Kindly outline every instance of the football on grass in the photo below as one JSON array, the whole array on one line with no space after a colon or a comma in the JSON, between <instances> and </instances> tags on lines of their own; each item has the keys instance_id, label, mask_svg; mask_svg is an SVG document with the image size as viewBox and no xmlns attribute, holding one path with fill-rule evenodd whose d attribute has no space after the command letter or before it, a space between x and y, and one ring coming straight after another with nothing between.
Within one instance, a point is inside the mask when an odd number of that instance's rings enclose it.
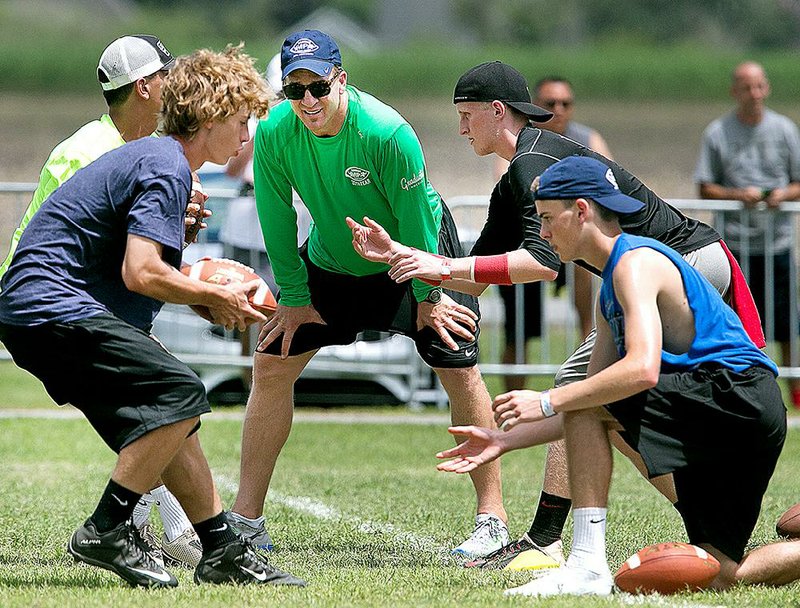
<instances>
[{"instance_id":1,"label":"football on grass","mask_svg":"<svg viewBox=\"0 0 800 608\"><path fill-rule=\"evenodd\" d=\"M620 590L631 593L650 593L671 594L689 590L698 590L707 587L720 571L720 564L715 558L700 547L680 542L667 542L645 547L632 556L620 567L615 576L615 584Z\"/></svg>"},{"instance_id":2,"label":"football on grass","mask_svg":"<svg viewBox=\"0 0 800 608\"><path fill-rule=\"evenodd\" d=\"M790 508L781 516L776 525L776 531L779 536L786 538L795 539L800 538L800 502Z\"/></svg>"},{"instance_id":3,"label":"football on grass","mask_svg":"<svg viewBox=\"0 0 800 608\"><path fill-rule=\"evenodd\" d=\"M183 273L191 278L214 284L224 285L247 282L254 280L260 280L259 288L248 297L250 304L256 309L263 313L273 313L277 307L276 301L269 287L253 269L237 261L223 258L217 258L203 257L193 264L182 269Z\"/></svg>"}]
</instances>

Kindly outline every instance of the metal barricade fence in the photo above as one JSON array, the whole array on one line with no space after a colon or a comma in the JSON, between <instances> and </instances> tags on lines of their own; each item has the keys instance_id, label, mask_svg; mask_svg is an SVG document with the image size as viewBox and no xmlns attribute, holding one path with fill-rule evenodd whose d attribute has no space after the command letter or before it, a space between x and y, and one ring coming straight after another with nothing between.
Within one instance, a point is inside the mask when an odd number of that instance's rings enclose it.
<instances>
[{"instance_id":1,"label":"metal barricade fence","mask_svg":"<svg viewBox=\"0 0 800 608\"><path fill-rule=\"evenodd\" d=\"M428 402L445 408L447 397L438 381L416 353L413 342L401 336L375 336L370 340L358 342L354 345L326 347L315 356L302 375L300 380L319 381L324 388L319 398L320 402L336 401L336 392L348 393L344 386L360 382L376 384L396 401L415 407ZM513 363L503 363L503 311L497 287L490 287L481 297L481 371L488 375L523 375L552 377L566 358L582 340L569 296L573 286L572 265L568 264L566 289L556 296L548 284L541 291L542 336L529 347L531 363L525 361L524 314L516 314L516 349ZM183 307L166 305L156 320L154 331L174 354L198 371L209 389L248 374L252 364L252 346L243 348L239 338L210 325ZM0 182L0 241L3 257L11 235L26 207L37 184ZM486 218L488 196L459 196L447 200L467 251L477 237ZM800 354L798 350L797 269L794 252L790 256L790 292L793 300L787 312L792 335L789 362L783 362L773 346L769 351L780 365L781 376L800 378ZM737 201L721 201L674 199L669 203L690 215L710 222L716 212L740 209L743 217L761 210L746 211ZM201 232L200 244L187 249L184 257L190 262L202 255L225 255L225 249L218 239L219 225L215 229ZM782 311L773 311L772 290L774 271L770 263L765 270L765 309L762 313L768 340L774 335L775 321ZM226 203L239 195L233 188L205 188L211 199L208 206L216 211L215 221L224 220ZM781 210L792 214L792 243L797 243L796 221L800 214L800 202L781 204ZM524 312L524 292L518 287L517 312ZM768 238L765 252L770 260L771 243ZM9 359L8 353L0 348L0 359ZM746 276L749 270L745 262L742 266ZM349 395L356 403L359 395ZM335 386L331 381L343 381Z\"/></svg>"}]
</instances>

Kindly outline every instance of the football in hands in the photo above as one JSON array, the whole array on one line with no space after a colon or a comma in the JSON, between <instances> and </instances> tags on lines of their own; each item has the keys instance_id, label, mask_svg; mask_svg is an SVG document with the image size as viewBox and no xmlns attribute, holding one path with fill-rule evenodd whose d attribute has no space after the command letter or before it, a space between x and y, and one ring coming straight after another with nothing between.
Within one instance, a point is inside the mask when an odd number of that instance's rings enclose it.
<instances>
[{"instance_id":1,"label":"football in hands","mask_svg":"<svg viewBox=\"0 0 800 608\"><path fill-rule=\"evenodd\" d=\"M267 314L274 312L277 307L277 303L268 285L253 269L237 261L223 258L217 258L203 257L190 266L185 267L180 271L191 278L214 284L223 285L248 282L254 280L260 280L259 288L248 297L251 306L260 312Z\"/></svg>"},{"instance_id":2,"label":"football in hands","mask_svg":"<svg viewBox=\"0 0 800 608\"><path fill-rule=\"evenodd\" d=\"M721 570L718 560L701 548L693 545L679 542L668 542L648 546L640 550L623 563L615 575L615 584L622 591L633 593L649 593L672 594L687 590L691 591L703 589L709 585Z\"/></svg>"},{"instance_id":3,"label":"football in hands","mask_svg":"<svg viewBox=\"0 0 800 608\"><path fill-rule=\"evenodd\" d=\"M199 182L193 181L190 203L198 205L200 209L195 209L188 207L186 213L186 220L191 218L195 222L185 225L184 242L184 248L195 241L202 227L204 219L204 206L206 198L201 185Z\"/></svg>"}]
</instances>

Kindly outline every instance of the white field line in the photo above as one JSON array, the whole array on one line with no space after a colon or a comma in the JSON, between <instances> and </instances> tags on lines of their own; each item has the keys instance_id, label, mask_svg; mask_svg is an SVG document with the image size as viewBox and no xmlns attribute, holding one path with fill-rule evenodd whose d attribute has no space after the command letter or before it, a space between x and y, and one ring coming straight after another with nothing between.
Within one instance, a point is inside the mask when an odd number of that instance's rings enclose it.
<instances>
[{"instance_id":1,"label":"white field line","mask_svg":"<svg viewBox=\"0 0 800 608\"><path fill-rule=\"evenodd\" d=\"M396 414L384 414L348 412L306 412L302 410L295 410L294 421L301 423L305 422L341 424L376 424L397 425L446 426L450 424L450 416L446 413L419 414L400 412ZM55 407L49 408L26 409L22 408L0 408L0 419L75 419L83 416L79 411L69 406ZM225 411L216 411L203 417L203 422L212 422L216 420L241 421L244 417L244 411L229 412ZM790 429L800 428L800 416L790 416L787 422Z\"/></svg>"},{"instance_id":2,"label":"white field line","mask_svg":"<svg viewBox=\"0 0 800 608\"><path fill-rule=\"evenodd\" d=\"M405 531L390 523L375 522L344 514L332 507L312 498L303 496L289 496L270 490L268 497L269 501L324 521L344 522L354 526L358 531L367 534L383 535L389 537L392 541L416 551L423 551L438 554L449 555L449 549L438 545L432 537L421 536ZM214 477L218 487L232 493L237 493L238 487L232 478L221 474L215 474Z\"/></svg>"},{"instance_id":3,"label":"white field line","mask_svg":"<svg viewBox=\"0 0 800 608\"><path fill-rule=\"evenodd\" d=\"M444 413L419 414L400 412L393 414L386 414L347 412L305 412L301 409L295 411L294 421L301 423L305 422L343 424L369 424L439 426L447 426L450 422L449 414ZM79 411L69 406L55 407L50 408L32 409L16 408L0 409L0 419L20 419L24 418L43 419L75 419L83 416ZM216 420L241 421L244 417L244 411L217 411L203 416L203 422L212 422Z\"/></svg>"}]
</instances>

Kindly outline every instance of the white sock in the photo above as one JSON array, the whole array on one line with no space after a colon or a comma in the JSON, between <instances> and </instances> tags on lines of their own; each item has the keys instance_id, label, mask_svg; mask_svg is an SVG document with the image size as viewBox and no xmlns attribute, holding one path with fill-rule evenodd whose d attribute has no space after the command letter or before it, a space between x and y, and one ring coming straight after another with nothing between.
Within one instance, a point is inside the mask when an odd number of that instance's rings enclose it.
<instances>
[{"instance_id":1,"label":"white sock","mask_svg":"<svg viewBox=\"0 0 800 608\"><path fill-rule=\"evenodd\" d=\"M163 524L164 532L169 542L172 542L186 530L192 528L192 526L179 502L171 492L163 485L150 491L155 498L157 507Z\"/></svg>"},{"instance_id":2,"label":"white sock","mask_svg":"<svg viewBox=\"0 0 800 608\"><path fill-rule=\"evenodd\" d=\"M141 528L145 523L149 522L149 518L152 505L155 500L153 496L149 493L146 493L142 495L134 509L132 516L132 523L137 528Z\"/></svg>"},{"instance_id":3,"label":"white sock","mask_svg":"<svg viewBox=\"0 0 800 608\"><path fill-rule=\"evenodd\" d=\"M607 508L588 507L573 509L574 530L572 548L566 564L570 567L582 568L600 574L608 573L609 569L606 557L606 520Z\"/></svg>"}]
</instances>

